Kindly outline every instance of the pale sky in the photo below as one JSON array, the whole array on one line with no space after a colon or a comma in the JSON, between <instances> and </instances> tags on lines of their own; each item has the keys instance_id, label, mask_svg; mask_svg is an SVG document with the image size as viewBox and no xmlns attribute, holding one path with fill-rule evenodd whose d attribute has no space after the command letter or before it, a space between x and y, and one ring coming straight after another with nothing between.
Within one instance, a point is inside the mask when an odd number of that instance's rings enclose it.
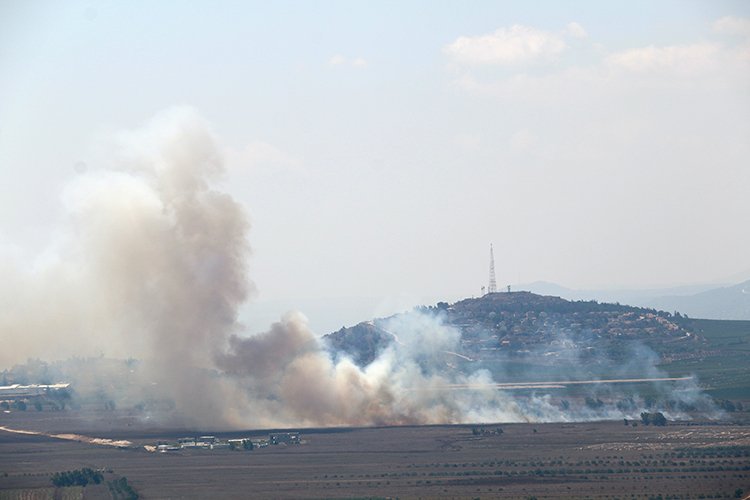
<instances>
[{"instance_id":1,"label":"pale sky","mask_svg":"<svg viewBox=\"0 0 750 500\"><path fill-rule=\"evenodd\" d=\"M52 239L60 223L60 192L68 181L107 162L107 138L119 131L137 128L161 110L189 105L209 122L225 154L227 171L220 185L244 205L251 219L252 273L260 301L314 301L360 297L455 298L477 294L487 280L488 246L494 243L498 284L545 280L576 288L656 286L721 281L750 267L750 2L703 1L649 2L290 2L0 1L0 250L23 256L30 266Z\"/></svg>"}]
</instances>

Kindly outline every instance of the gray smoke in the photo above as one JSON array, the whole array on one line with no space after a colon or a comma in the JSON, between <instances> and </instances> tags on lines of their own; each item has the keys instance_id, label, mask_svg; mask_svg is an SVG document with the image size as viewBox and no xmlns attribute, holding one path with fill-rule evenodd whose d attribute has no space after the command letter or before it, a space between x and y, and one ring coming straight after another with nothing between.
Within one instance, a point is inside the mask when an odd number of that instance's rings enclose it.
<instances>
[{"instance_id":1,"label":"gray smoke","mask_svg":"<svg viewBox=\"0 0 750 500\"><path fill-rule=\"evenodd\" d=\"M196 374L197 370L211 368L214 354L224 348L227 337L238 329L237 310L252 289L246 273L248 221L242 208L230 196L212 189L209 183L222 173L222 161L214 140L204 122L190 109L181 108L159 114L140 130L119 135L113 165L77 177L62 193L65 210L64 226L50 250L25 275L17 272L2 284L12 286L3 290L3 299L9 299L0 319L0 329L11 348L1 350L0 361L7 363L30 356L53 357L100 354L134 356L147 360L148 373L143 375L161 385L178 403L191 400L192 413L201 418L208 411L214 412L224 395L220 385ZM206 397L194 398L197 390Z\"/></svg>"},{"instance_id":2,"label":"gray smoke","mask_svg":"<svg viewBox=\"0 0 750 500\"><path fill-rule=\"evenodd\" d=\"M6 366L29 357L56 359L73 356L135 357L143 361L135 370L108 373L103 363L97 364L99 373L85 372L88 385L109 378L113 398L163 397L175 403L174 416L189 424L216 427L303 426L484 422L561 421L576 418L610 418L615 415L596 408L578 414L566 413L547 395L517 398L492 387L493 377L487 370L462 371L446 369L446 352L459 351L460 331L444 324L438 316L415 313L394 317L387 326L397 339L373 363L361 368L345 356L329 352L308 327L303 314L290 313L263 334L246 338L238 321L238 309L254 290L247 273L249 223L242 207L229 196L211 187L222 172L222 158L207 125L190 109L180 108L161 113L139 130L119 135L112 166L84 171L63 191L64 223L52 247L30 267L19 259L1 269L0 298L6 306L0 310L0 326L4 347L0 352L0 363ZM472 387L468 390L454 390L456 385ZM618 417L631 410L617 410Z\"/></svg>"},{"instance_id":3,"label":"gray smoke","mask_svg":"<svg viewBox=\"0 0 750 500\"><path fill-rule=\"evenodd\" d=\"M392 345L367 367L361 368L344 356L335 362L333 355L324 348L308 328L304 316L293 312L273 326L269 332L250 338L231 337L229 350L217 359L218 365L240 385L253 403L249 411L254 421L266 425L350 425L440 423L451 423L473 421L523 421L522 412L513 401L488 386L491 381L487 372L479 372L469 375L446 376L439 370L445 350L456 348L460 332L441 323L437 318L425 315L405 316L393 321L409 323L392 325L399 333L399 342ZM485 390L459 391L445 390L453 383L486 385Z\"/></svg>"},{"instance_id":4,"label":"gray smoke","mask_svg":"<svg viewBox=\"0 0 750 500\"><path fill-rule=\"evenodd\" d=\"M495 385L496 375L485 369L471 367L451 368L452 353L460 350L460 332L454 327L444 324L440 315L414 312L395 316L384 323L385 329L394 334L395 340L367 366L359 367L341 353L329 353L307 328L304 317L298 314L290 314L266 333L252 338L231 337L229 351L217 360L218 365L239 384L252 401L253 421L264 425L299 426L417 424L503 422L555 422L633 418L652 405L642 397L607 384L590 384L567 406L561 405L560 392L556 398L543 390L521 393L498 389ZM693 380L676 383L661 382L650 384L647 388L669 418L688 418L689 412L713 416L718 415L711 400L700 391ZM632 366L622 366L622 373L639 373L644 377L663 377L667 376L653 367L653 352L643 345L633 346ZM570 347L562 354L569 362L561 366L555 380L585 379L574 367L581 354L581 349ZM616 378L619 370L611 369L609 378ZM536 378L529 372L528 380Z\"/></svg>"}]
</instances>

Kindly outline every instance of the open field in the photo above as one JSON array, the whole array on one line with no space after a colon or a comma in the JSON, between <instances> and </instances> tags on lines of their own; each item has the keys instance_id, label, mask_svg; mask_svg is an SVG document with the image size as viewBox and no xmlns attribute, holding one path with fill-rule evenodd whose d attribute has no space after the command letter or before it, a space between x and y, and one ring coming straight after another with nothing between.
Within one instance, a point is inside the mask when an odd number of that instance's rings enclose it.
<instances>
[{"instance_id":1,"label":"open field","mask_svg":"<svg viewBox=\"0 0 750 500\"><path fill-rule=\"evenodd\" d=\"M125 477L143 498L346 498L359 497L536 498L646 498L669 495L675 498L731 498L739 488L750 493L750 426L736 424L696 423L672 424L666 427L626 426L621 422L483 425L488 432L502 427L502 434L477 435L473 426L430 426L303 430L304 445L272 446L250 452L221 450L186 450L170 453L147 453L142 445L208 431L132 428L106 432L95 437L131 440L133 448L122 449L43 436L0 433L0 498L51 498L41 494L49 491L51 473L87 467L106 470L105 479ZM103 485L65 492L68 498L110 498L107 489ZM17 415L5 415L4 426L18 428L37 414ZM211 433L222 437L267 435L266 431ZM76 427L70 415L65 430L78 433L86 423ZM25 423L32 427L49 426L50 420Z\"/></svg>"},{"instance_id":2,"label":"open field","mask_svg":"<svg viewBox=\"0 0 750 500\"><path fill-rule=\"evenodd\" d=\"M691 359L675 361L660 366L672 376L696 375L709 394L718 398L750 400L750 365L747 361L750 357L750 321L731 321L690 319L690 326L706 339L706 343L700 350L706 353Z\"/></svg>"}]
</instances>

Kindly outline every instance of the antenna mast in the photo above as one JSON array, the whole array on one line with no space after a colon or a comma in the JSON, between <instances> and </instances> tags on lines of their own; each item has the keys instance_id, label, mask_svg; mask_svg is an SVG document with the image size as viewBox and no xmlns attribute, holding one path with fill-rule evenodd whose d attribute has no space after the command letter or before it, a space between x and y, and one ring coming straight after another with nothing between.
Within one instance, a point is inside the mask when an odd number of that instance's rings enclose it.
<instances>
[{"instance_id":1,"label":"antenna mast","mask_svg":"<svg viewBox=\"0 0 750 500\"><path fill-rule=\"evenodd\" d=\"M497 291L495 272L494 263L494 258L493 247L491 243L490 248L490 255L489 276L488 293L496 293Z\"/></svg>"}]
</instances>

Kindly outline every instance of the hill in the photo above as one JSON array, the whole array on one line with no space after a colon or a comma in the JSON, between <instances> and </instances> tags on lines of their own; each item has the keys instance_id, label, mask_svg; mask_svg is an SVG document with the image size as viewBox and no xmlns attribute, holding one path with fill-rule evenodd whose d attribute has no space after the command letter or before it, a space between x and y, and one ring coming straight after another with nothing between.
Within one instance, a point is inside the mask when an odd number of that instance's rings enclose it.
<instances>
[{"instance_id":1,"label":"hill","mask_svg":"<svg viewBox=\"0 0 750 500\"><path fill-rule=\"evenodd\" d=\"M458 351L446 353L445 369L471 371L487 368L498 381L526 381L559 380L590 377L697 376L701 387L714 397L750 400L750 369L746 361L750 355L750 321L737 321L697 319L648 308L590 301L570 301L556 296L545 296L527 292L502 292L459 301L453 304L441 302L434 306L417 308L411 312L361 323L327 335L324 339L333 349L347 353L359 366L366 366L399 338L398 324L410 324L405 318L423 315L437 318L460 335Z\"/></svg>"},{"instance_id":2,"label":"hill","mask_svg":"<svg viewBox=\"0 0 750 500\"><path fill-rule=\"evenodd\" d=\"M460 331L460 355L472 360L490 362L497 359L518 358L544 358L552 360L574 356L582 359L621 361L632 355L633 340L642 343L664 356L674 356L700 351L702 340L685 322L683 318L664 311L591 301L569 301L559 297L538 295L528 292L491 293L479 298L461 300L453 304L439 303L435 306L418 308L411 312L358 324L327 335L325 339L335 349L346 352L360 365L366 365L374 359L378 353L394 341L394 335L387 325L394 319L406 315L426 314L439 317L444 324Z\"/></svg>"},{"instance_id":3,"label":"hill","mask_svg":"<svg viewBox=\"0 0 750 500\"><path fill-rule=\"evenodd\" d=\"M697 319L687 321L690 328L696 332L702 340L700 350L680 356L663 357L661 367L673 376L696 375L710 394L718 398L739 399L750 400L750 366L747 361L750 357L750 321L740 321Z\"/></svg>"}]
</instances>

